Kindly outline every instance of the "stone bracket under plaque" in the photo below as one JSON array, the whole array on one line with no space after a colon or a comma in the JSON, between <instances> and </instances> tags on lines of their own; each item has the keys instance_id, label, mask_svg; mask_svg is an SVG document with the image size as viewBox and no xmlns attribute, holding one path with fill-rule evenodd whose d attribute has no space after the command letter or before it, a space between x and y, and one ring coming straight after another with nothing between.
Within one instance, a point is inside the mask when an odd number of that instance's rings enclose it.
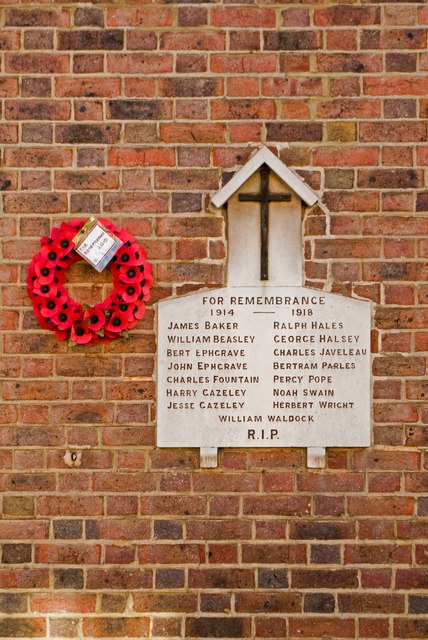
<instances>
[{"instance_id":1,"label":"stone bracket under plaque","mask_svg":"<svg viewBox=\"0 0 428 640\"><path fill-rule=\"evenodd\" d=\"M371 439L370 335L371 325L371 302L303 287L302 203L311 207L319 198L304 182L267 149L263 148L252 157L211 200L217 207L227 203L228 241L227 286L160 301L158 305L157 420L157 446L162 447L195 447L200 449L200 467L216 468L218 447L250 448L303 447L307 449L307 467L320 469L326 465L326 447L368 447Z\"/></svg>"},{"instance_id":2,"label":"stone bracket under plaque","mask_svg":"<svg viewBox=\"0 0 428 640\"><path fill-rule=\"evenodd\" d=\"M218 449L215 447L201 447L200 450L200 466L203 468L216 468L218 465Z\"/></svg>"}]
</instances>

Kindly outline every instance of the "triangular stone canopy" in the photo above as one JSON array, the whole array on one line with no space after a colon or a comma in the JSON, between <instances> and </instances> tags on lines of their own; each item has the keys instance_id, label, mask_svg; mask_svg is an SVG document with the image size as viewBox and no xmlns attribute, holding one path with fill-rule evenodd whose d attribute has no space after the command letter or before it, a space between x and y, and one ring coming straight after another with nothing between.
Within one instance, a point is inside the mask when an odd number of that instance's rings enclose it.
<instances>
[{"instance_id":1,"label":"triangular stone canopy","mask_svg":"<svg viewBox=\"0 0 428 640\"><path fill-rule=\"evenodd\" d=\"M241 167L225 186L215 193L211 200L216 207L222 207L236 191L264 164L268 165L271 170L293 191L309 206L314 205L318 200L317 194L296 174L291 170L281 161L266 147L262 147L255 155L251 157L245 165Z\"/></svg>"}]
</instances>

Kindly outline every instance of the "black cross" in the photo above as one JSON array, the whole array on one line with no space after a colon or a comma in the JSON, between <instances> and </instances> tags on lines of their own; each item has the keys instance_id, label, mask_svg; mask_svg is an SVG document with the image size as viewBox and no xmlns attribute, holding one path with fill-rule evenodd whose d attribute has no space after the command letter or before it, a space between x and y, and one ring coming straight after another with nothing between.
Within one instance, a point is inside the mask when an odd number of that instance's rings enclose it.
<instances>
[{"instance_id":1,"label":"black cross","mask_svg":"<svg viewBox=\"0 0 428 640\"><path fill-rule=\"evenodd\" d=\"M239 201L244 202L259 202L261 207L260 227L261 229L261 255L260 280L268 280L268 238L269 216L269 202L287 202L291 200L291 194L287 194L281 193L273 194L269 192L269 176L270 170L267 164L263 164L260 169L261 181L261 186L260 193L239 194Z\"/></svg>"}]
</instances>

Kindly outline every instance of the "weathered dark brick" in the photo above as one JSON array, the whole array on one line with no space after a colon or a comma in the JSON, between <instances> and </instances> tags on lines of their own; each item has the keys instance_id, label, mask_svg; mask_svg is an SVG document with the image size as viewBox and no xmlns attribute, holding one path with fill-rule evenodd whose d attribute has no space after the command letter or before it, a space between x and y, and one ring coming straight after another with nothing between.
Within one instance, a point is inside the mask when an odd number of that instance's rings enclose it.
<instances>
[{"instance_id":1,"label":"weathered dark brick","mask_svg":"<svg viewBox=\"0 0 428 640\"><path fill-rule=\"evenodd\" d=\"M46 623L44 619L40 618L9 618L4 620L0 620L0 637L5 637L22 638L26 639L31 638L40 638L45 637L46 629Z\"/></svg>"},{"instance_id":2,"label":"weathered dark brick","mask_svg":"<svg viewBox=\"0 0 428 640\"><path fill-rule=\"evenodd\" d=\"M122 120L140 120L138 119L149 120L154 119L158 120L163 118L167 115L165 103L159 100L113 100L108 102L108 114L110 118Z\"/></svg>"},{"instance_id":3,"label":"weathered dark brick","mask_svg":"<svg viewBox=\"0 0 428 640\"><path fill-rule=\"evenodd\" d=\"M22 79L22 85L21 89L22 93L22 97L47 97L51 95L51 78L36 78L28 77Z\"/></svg>"},{"instance_id":4,"label":"weathered dark brick","mask_svg":"<svg viewBox=\"0 0 428 640\"><path fill-rule=\"evenodd\" d=\"M183 526L180 521L166 520L157 520L154 524L154 534L156 539L173 540L177 540L183 538Z\"/></svg>"},{"instance_id":5,"label":"weathered dark brick","mask_svg":"<svg viewBox=\"0 0 428 640\"><path fill-rule=\"evenodd\" d=\"M157 569L156 574L156 580L155 584L157 589L169 589L184 588L185 574L184 570L180 569L175 569L169 568L167 569Z\"/></svg>"},{"instance_id":6,"label":"weathered dark brick","mask_svg":"<svg viewBox=\"0 0 428 640\"><path fill-rule=\"evenodd\" d=\"M222 95L223 90L223 83L221 79L213 78L169 78L160 80L160 95L175 97L205 97Z\"/></svg>"},{"instance_id":7,"label":"weathered dark brick","mask_svg":"<svg viewBox=\"0 0 428 640\"><path fill-rule=\"evenodd\" d=\"M257 576L257 584L258 588L273 589L283 589L288 588L288 584L287 569L259 569Z\"/></svg>"},{"instance_id":8,"label":"weathered dark brick","mask_svg":"<svg viewBox=\"0 0 428 640\"><path fill-rule=\"evenodd\" d=\"M267 125L267 141L303 141L314 142L322 140L322 124L309 122L299 122L289 122L285 123L269 122Z\"/></svg>"},{"instance_id":9,"label":"weathered dark brick","mask_svg":"<svg viewBox=\"0 0 428 640\"><path fill-rule=\"evenodd\" d=\"M74 26L87 26L100 27L104 26L104 15L103 10L93 7L77 7L74 16Z\"/></svg>"},{"instance_id":10,"label":"weathered dark brick","mask_svg":"<svg viewBox=\"0 0 428 640\"><path fill-rule=\"evenodd\" d=\"M26 594L2 593L0 596L0 613L13 614L24 613L28 610L27 596Z\"/></svg>"},{"instance_id":11,"label":"weathered dark brick","mask_svg":"<svg viewBox=\"0 0 428 640\"><path fill-rule=\"evenodd\" d=\"M408 610L410 614L428 614L428 596L422 595L409 595L409 599Z\"/></svg>"},{"instance_id":12,"label":"weathered dark brick","mask_svg":"<svg viewBox=\"0 0 428 640\"><path fill-rule=\"evenodd\" d=\"M82 589L84 585L84 573L82 569L54 569L54 589Z\"/></svg>"},{"instance_id":13,"label":"weathered dark brick","mask_svg":"<svg viewBox=\"0 0 428 640\"><path fill-rule=\"evenodd\" d=\"M111 144L118 141L120 133L120 126L113 124L67 124L65 125L57 125L56 130L56 142L62 143L77 144L81 143L86 144Z\"/></svg>"},{"instance_id":14,"label":"weathered dark brick","mask_svg":"<svg viewBox=\"0 0 428 640\"><path fill-rule=\"evenodd\" d=\"M78 520L53 520L53 527L54 537L58 539L78 539L82 537L83 527L83 522Z\"/></svg>"},{"instance_id":15,"label":"weathered dark brick","mask_svg":"<svg viewBox=\"0 0 428 640\"><path fill-rule=\"evenodd\" d=\"M304 598L304 612L311 613L333 613L335 610L335 599L333 595L329 593L307 593Z\"/></svg>"},{"instance_id":16,"label":"weathered dark brick","mask_svg":"<svg viewBox=\"0 0 428 640\"><path fill-rule=\"evenodd\" d=\"M58 49L63 50L122 50L124 43L124 32L121 30L115 30L98 31L89 30L81 31L66 31L58 33Z\"/></svg>"},{"instance_id":17,"label":"weathered dark brick","mask_svg":"<svg viewBox=\"0 0 428 640\"><path fill-rule=\"evenodd\" d=\"M190 618L186 618L186 634L190 637L213 638L235 638L246 637L250 630L250 619L241 618L228 616L224 618L220 617L208 618L210 617Z\"/></svg>"},{"instance_id":18,"label":"weathered dark brick","mask_svg":"<svg viewBox=\"0 0 428 640\"><path fill-rule=\"evenodd\" d=\"M265 50L289 50L293 51L304 50L315 50L321 48L322 44L322 33L319 31L294 31L289 30L280 32L270 31L264 32L264 46Z\"/></svg>"},{"instance_id":19,"label":"weathered dark brick","mask_svg":"<svg viewBox=\"0 0 428 640\"><path fill-rule=\"evenodd\" d=\"M2 550L2 562L5 564L20 564L27 563L31 562L32 554L32 550L31 545L27 544L4 544Z\"/></svg>"}]
</instances>

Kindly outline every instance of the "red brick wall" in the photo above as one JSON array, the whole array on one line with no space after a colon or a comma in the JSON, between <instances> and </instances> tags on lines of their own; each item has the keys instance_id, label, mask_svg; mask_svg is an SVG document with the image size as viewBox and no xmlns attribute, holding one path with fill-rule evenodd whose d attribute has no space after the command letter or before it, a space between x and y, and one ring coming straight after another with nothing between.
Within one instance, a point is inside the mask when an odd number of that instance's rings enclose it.
<instances>
[{"instance_id":1,"label":"red brick wall","mask_svg":"<svg viewBox=\"0 0 428 640\"><path fill-rule=\"evenodd\" d=\"M3 164L1 171L1 345L0 468L1 508L0 637L305 638L427 638L428 624L427 466L426 358L428 347L428 216L427 166L428 12L425 2L349 2L340 6L320 1L185 4L21 2L2 0L0 39ZM61 220L101 213L134 233L147 249L156 278L153 300L224 281L225 238L222 214L209 209L209 196L263 142L323 193L324 206L305 216L306 276L313 285L375 301L373 447L367 450L330 450L326 471L307 471L304 450L223 450L218 470L199 470L197 450L156 450L153 370L155 345L152 308L127 341L71 349L37 326L25 288L26 268L42 237ZM70 292L83 301L102 300L109 280L79 266L69 273ZM81 465L70 469L63 460L66 450L81 450Z\"/></svg>"}]
</instances>

